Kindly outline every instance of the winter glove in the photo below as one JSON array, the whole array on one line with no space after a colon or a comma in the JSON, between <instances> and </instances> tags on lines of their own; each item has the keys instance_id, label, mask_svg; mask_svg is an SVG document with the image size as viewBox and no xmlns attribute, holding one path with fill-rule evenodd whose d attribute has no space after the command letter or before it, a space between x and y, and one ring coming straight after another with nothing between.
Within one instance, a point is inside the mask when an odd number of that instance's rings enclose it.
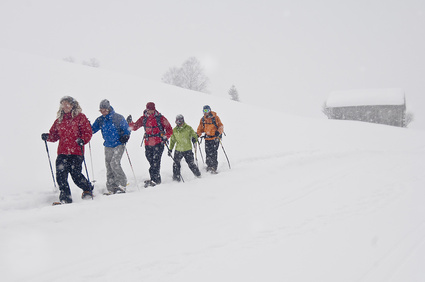
<instances>
[{"instance_id":1,"label":"winter glove","mask_svg":"<svg viewBox=\"0 0 425 282\"><path fill-rule=\"evenodd\" d=\"M81 138L77 138L76 141L77 144L81 146L84 146L84 142Z\"/></svg>"},{"instance_id":2,"label":"winter glove","mask_svg":"<svg viewBox=\"0 0 425 282\"><path fill-rule=\"evenodd\" d=\"M129 125L132 121L132 117L133 116L129 115L126 120Z\"/></svg>"},{"instance_id":3,"label":"winter glove","mask_svg":"<svg viewBox=\"0 0 425 282\"><path fill-rule=\"evenodd\" d=\"M166 136L167 135L163 135L162 137L161 135L162 143L166 144L165 143L169 144L168 143L168 140Z\"/></svg>"},{"instance_id":4,"label":"winter glove","mask_svg":"<svg viewBox=\"0 0 425 282\"><path fill-rule=\"evenodd\" d=\"M193 136L191 140L193 144L197 143L196 137L195 139Z\"/></svg>"},{"instance_id":5,"label":"winter glove","mask_svg":"<svg viewBox=\"0 0 425 282\"><path fill-rule=\"evenodd\" d=\"M45 141L49 138L49 134L48 133L44 133L41 135L41 139L44 141Z\"/></svg>"},{"instance_id":6,"label":"winter glove","mask_svg":"<svg viewBox=\"0 0 425 282\"><path fill-rule=\"evenodd\" d=\"M119 141L123 144L127 143L129 139L129 135L122 135L119 139Z\"/></svg>"},{"instance_id":7,"label":"winter glove","mask_svg":"<svg viewBox=\"0 0 425 282\"><path fill-rule=\"evenodd\" d=\"M172 150L169 149L168 152L168 156L172 157Z\"/></svg>"}]
</instances>

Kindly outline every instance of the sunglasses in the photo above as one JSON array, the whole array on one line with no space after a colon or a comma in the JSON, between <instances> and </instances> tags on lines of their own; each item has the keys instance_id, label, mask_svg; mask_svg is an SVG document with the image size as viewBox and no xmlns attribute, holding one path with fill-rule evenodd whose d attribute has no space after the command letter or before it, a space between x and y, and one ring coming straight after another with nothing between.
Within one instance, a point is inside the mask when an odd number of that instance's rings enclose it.
<instances>
[{"instance_id":1,"label":"sunglasses","mask_svg":"<svg viewBox=\"0 0 425 282\"><path fill-rule=\"evenodd\" d=\"M204 114L205 113L209 113L210 111L210 109L203 109Z\"/></svg>"}]
</instances>

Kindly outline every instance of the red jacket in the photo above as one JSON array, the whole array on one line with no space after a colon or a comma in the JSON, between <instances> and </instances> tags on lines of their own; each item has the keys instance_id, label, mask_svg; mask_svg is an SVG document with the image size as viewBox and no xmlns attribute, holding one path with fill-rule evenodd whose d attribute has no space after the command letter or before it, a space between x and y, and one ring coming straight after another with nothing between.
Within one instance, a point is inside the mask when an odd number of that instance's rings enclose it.
<instances>
[{"instance_id":1,"label":"red jacket","mask_svg":"<svg viewBox=\"0 0 425 282\"><path fill-rule=\"evenodd\" d=\"M56 119L49 132L49 138L46 140L50 142L55 142L59 140L58 150L58 154L73 155L81 155L85 154L81 150L80 146L76 143L76 139L81 138L86 145L91 139L92 135L92 131L90 123L85 115L81 113L76 116L73 119L70 112L69 114L64 114L62 122L60 124L58 119Z\"/></svg>"},{"instance_id":2,"label":"red jacket","mask_svg":"<svg viewBox=\"0 0 425 282\"><path fill-rule=\"evenodd\" d=\"M147 115L145 114L141 117L135 122L131 122L129 125L132 131L136 131L141 127L145 126L145 146L154 146L162 142L161 133L159 128L157 122L156 118L159 117L164 131L163 133L169 139L173 133L172 127L166 118L156 111L155 110L155 114L151 115ZM144 125L144 120L146 117L146 125Z\"/></svg>"}]
</instances>

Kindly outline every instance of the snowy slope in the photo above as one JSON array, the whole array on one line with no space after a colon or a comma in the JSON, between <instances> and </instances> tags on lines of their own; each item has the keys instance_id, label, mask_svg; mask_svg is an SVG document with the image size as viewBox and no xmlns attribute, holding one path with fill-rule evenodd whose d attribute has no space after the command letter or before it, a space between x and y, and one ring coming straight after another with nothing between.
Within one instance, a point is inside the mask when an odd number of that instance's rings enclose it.
<instances>
[{"instance_id":1,"label":"snowy slope","mask_svg":"<svg viewBox=\"0 0 425 282\"><path fill-rule=\"evenodd\" d=\"M425 258L425 175L425 132L365 123L306 119L161 84L92 68L0 50L0 58L2 63L0 91L3 98L3 134L0 142L3 149L0 161L0 171L3 184L0 189L0 270L2 281L296 281L425 281L425 274L421 263ZM202 179L196 179L183 162L182 174L187 183L172 183L171 160L164 154L162 168L163 185L150 189L138 188L135 183L146 179L148 167L141 144L142 131L134 132L128 144L128 150L136 175L135 181L126 154L123 158L123 165L130 182L129 193L108 197L100 195L105 188L102 139L99 133L91 141L92 157L86 155L90 177L96 180L96 198L92 201L79 200L80 190L72 184L73 205L51 207L50 203L58 197L54 189L45 147L39 135L49 129L55 118L59 100L64 94L76 97L91 122L99 115L98 106L101 99L108 98L118 113L139 117L147 101L155 101L158 110L172 122L177 114L183 114L188 124L195 128L201 117L202 106L207 103L221 116L227 136L222 140L232 165L230 170L220 148L218 175L208 175L203 171ZM55 161L57 144L49 143L51 160Z\"/></svg>"}]
</instances>

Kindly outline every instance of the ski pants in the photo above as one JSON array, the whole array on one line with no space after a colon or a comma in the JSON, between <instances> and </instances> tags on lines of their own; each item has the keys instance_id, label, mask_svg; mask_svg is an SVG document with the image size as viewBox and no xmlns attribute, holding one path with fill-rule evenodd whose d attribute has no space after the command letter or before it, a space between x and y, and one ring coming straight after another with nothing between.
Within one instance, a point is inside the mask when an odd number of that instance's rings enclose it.
<instances>
[{"instance_id":1,"label":"ski pants","mask_svg":"<svg viewBox=\"0 0 425 282\"><path fill-rule=\"evenodd\" d=\"M121 161L123 154L125 150L125 145L119 145L115 147L105 147L105 163L107 172L107 179L106 186L109 191L114 192L119 186L126 187L127 183L127 178L121 166Z\"/></svg>"},{"instance_id":2,"label":"ski pants","mask_svg":"<svg viewBox=\"0 0 425 282\"><path fill-rule=\"evenodd\" d=\"M208 168L213 168L211 169L217 170L218 164L218 156L219 140L217 137L216 139L210 140L205 140L205 141L206 163Z\"/></svg>"},{"instance_id":3,"label":"ski pants","mask_svg":"<svg viewBox=\"0 0 425 282\"><path fill-rule=\"evenodd\" d=\"M150 177L150 179L156 183L156 184L160 184L161 182L160 169L161 164L161 160L164 149L164 145L163 143L159 143L159 144L152 146L145 146L145 155L150 165L149 171Z\"/></svg>"},{"instance_id":4,"label":"ski pants","mask_svg":"<svg viewBox=\"0 0 425 282\"><path fill-rule=\"evenodd\" d=\"M191 149L188 151L181 152L179 151L175 151L174 155L173 170L173 179L180 179L181 161L184 157L190 169L196 176L200 176L201 174L199 170L199 169L195 163L194 159L194 155Z\"/></svg>"},{"instance_id":5,"label":"ski pants","mask_svg":"<svg viewBox=\"0 0 425 282\"><path fill-rule=\"evenodd\" d=\"M59 154L56 160L56 176L58 185L61 192L61 197L71 197L71 191L68 182L68 174L71 174L72 179L75 184L84 191L90 191L94 188L82 173L82 164L84 157L80 155L69 155Z\"/></svg>"}]
</instances>

